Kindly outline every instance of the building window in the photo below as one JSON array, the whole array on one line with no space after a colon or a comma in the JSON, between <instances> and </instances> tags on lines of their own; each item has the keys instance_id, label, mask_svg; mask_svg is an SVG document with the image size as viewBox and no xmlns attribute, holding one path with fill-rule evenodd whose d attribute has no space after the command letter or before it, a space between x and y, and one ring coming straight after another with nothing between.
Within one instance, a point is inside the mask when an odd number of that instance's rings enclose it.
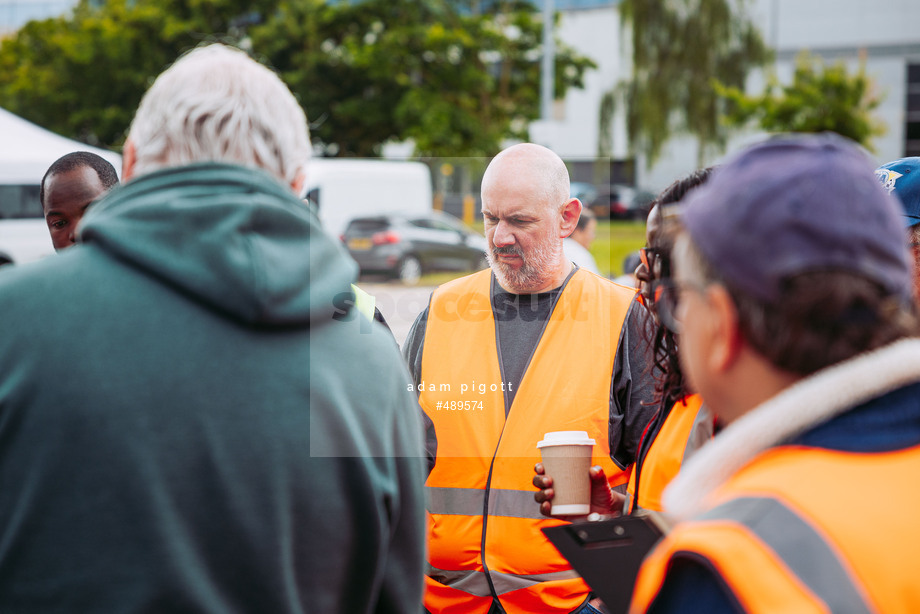
<instances>
[{"instance_id":1,"label":"building window","mask_svg":"<svg viewBox=\"0 0 920 614\"><path fill-rule=\"evenodd\" d=\"M920 156L920 62L907 65L907 77L905 141L905 156Z\"/></svg>"}]
</instances>

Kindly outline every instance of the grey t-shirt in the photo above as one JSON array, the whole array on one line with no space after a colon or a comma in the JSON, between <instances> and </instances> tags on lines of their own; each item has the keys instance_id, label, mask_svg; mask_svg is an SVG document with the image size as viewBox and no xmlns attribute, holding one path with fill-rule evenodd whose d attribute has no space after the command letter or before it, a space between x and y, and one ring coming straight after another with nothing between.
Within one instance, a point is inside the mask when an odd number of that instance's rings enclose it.
<instances>
[{"instance_id":1,"label":"grey t-shirt","mask_svg":"<svg viewBox=\"0 0 920 614\"><path fill-rule=\"evenodd\" d=\"M628 310L617 347L611 378L608 436L612 460L623 469L634 461L641 435L654 414L654 382L651 376L651 364L648 346L643 331L652 325L648 311L637 301L633 301ZM556 301L570 278L571 273L562 286L545 293L530 295L517 295L504 291L492 276L491 301L498 333L499 359L503 374L502 381L511 383L511 392L506 392L506 408L510 408L514 394L533 355ZM403 352L416 388L421 380L422 355L428 314L427 307L416 319L403 345ZM437 441L432 422L426 415L426 448L430 472L436 457Z\"/></svg>"}]
</instances>

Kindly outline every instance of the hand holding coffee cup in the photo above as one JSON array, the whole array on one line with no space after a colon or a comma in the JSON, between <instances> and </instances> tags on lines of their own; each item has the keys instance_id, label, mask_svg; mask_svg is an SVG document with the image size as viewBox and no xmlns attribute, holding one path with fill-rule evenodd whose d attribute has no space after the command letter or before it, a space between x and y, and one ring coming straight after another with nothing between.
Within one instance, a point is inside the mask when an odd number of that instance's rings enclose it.
<instances>
[{"instance_id":1,"label":"hand holding coffee cup","mask_svg":"<svg viewBox=\"0 0 920 614\"><path fill-rule=\"evenodd\" d=\"M607 484L607 477L600 466L590 466L594 442L584 431L562 431L546 434L538 445L544 462L535 464L535 475L531 483L538 489L533 498L539 503L542 515L569 520L583 518L591 512L605 516L620 515L625 496L614 491Z\"/></svg>"},{"instance_id":2,"label":"hand holding coffee cup","mask_svg":"<svg viewBox=\"0 0 920 614\"><path fill-rule=\"evenodd\" d=\"M546 474L552 477L554 488L554 495L551 505L552 516L571 515L585 515L590 513L591 487L588 471L590 467L595 440L591 439L585 431L558 431L545 434L544 438L537 445L541 452L542 461Z\"/></svg>"}]
</instances>

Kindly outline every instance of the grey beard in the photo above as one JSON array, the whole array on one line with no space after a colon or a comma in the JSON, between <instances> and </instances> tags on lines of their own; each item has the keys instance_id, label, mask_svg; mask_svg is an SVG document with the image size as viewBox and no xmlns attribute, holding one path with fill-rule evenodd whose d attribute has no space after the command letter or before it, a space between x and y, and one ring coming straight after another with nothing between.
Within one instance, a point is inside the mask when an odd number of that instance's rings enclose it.
<instances>
[{"instance_id":1,"label":"grey beard","mask_svg":"<svg viewBox=\"0 0 920 614\"><path fill-rule=\"evenodd\" d=\"M550 242L534 246L529 257L524 256L523 251L515 245L499 248L494 248L486 253L490 266L501 286L516 293L529 293L544 287L548 283L551 276L551 272L558 263L562 252L561 243L554 248ZM496 259L498 254L516 255L522 258L522 266L516 270L512 267Z\"/></svg>"}]
</instances>

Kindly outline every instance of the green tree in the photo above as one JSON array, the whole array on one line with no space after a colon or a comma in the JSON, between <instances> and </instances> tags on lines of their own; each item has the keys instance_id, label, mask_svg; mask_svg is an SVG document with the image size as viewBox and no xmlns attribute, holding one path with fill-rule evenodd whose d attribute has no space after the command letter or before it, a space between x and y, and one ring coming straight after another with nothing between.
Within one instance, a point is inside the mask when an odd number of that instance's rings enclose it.
<instances>
[{"instance_id":1,"label":"green tree","mask_svg":"<svg viewBox=\"0 0 920 614\"><path fill-rule=\"evenodd\" d=\"M651 163L658 158L665 143L676 134L689 134L697 139L697 164L702 167L708 154L725 150L729 128L720 119L726 109L726 98L719 96L712 84L714 78L731 87L742 87L750 71L766 64L772 56L756 28L746 16L746 0L622 0L621 15L631 34L633 75L624 86L630 144L633 150L643 152Z\"/></svg>"},{"instance_id":2,"label":"green tree","mask_svg":"<svg viewBox=\"0 0 920 614\"><path fill-rule=\"evenodd\" d=\"M792 82L786 85L781 84L775 74L771 75L763 94L748 96L739 88L716 83L718 92L732 103L732 109L725 118L731 126L742 126L755 121L760 128L768 132L816 132L833 131L853 140L872 150L871 138L885 133L885 125L871 114L881 101L862 62L855 74L850 75L843 61L827 66L822 59L803 52L796 58L796 66Z\"/></svg>"},{"instance_id":3,"label":"green tree","mask_svg":"<svg viewBox=\"0 0 920 614\"><path fill-rule=\"evenodd\" d=\"M505 137L526 138L527 123L538 116L541 23L533 10L511 3L512 10L491 12L487 15L460 14L448 0L364 0L356 3L314 0L110 0L102 4L81 0L72 15L30 23L0 44L0 106L59 133L90 143L108 146L120 146L137 104L152 80L182 52L211 39L241 45L279 71L305 107L317 142L333 155L377 156L383 142L413 139L420 155L491 156ZM594 63L562 46L557 57L557 94L561 96L567 87L581 87L584 74Z\"/></svg>"},{"instance_id":4,"label":"green tree","mask_svg":"<svg viewBox=\"0 0 920 614\"><path fill-rule=\"evenodd\" d=\"M264 53L300 98L313 124L313 136L332 155L375 156L385 142L412 139L420 156L484 156L493 154L506 137L526 138L527 123L539 116L539 50L543 26L534 10L515 5L510 12L459 13L451 2L428 0L368 0L331 6L319 0L286 0L263 25L250 29L254 48ZM584 73L595 64L563 45L557 56L556 92L560 95L569 87L582 87Z\"/></svg>"},{"instance_id":5,"label":"green tree","mask_svg":"<svg viewBox=\"0 0 920 614\"><path fill-rule=\"evenodd\" d=\"M150 81L182 52L209 38L213 32L227 32L229 20L249 10L253 3L230 0L211 2L111 0L96 8L87 0L81 0L72 15L29 22L15 34L0 43L0 105L51 130L91 144L119 146L135 110Z\"/></svg>"}]
</instances>

